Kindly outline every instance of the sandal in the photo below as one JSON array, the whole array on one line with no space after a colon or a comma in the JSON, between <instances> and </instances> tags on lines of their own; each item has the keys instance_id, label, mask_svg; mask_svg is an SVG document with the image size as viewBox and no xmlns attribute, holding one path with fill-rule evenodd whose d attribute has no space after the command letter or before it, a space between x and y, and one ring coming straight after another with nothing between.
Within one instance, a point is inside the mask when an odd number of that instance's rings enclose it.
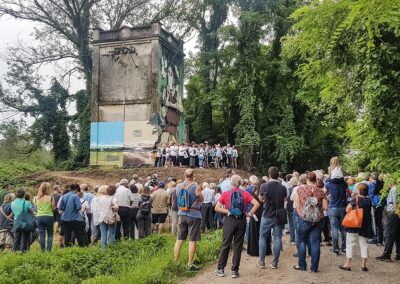
<instances>
[{"instance_id":1,"label":"sandal","mask_svg":"<svg viewBox=\"0 0 400 284\"><path fill-rule=\"evenodd\" d=\"M346 271L351 271L351 268L350 267L346 267L342 265L340 265L339 268Z\"/></svg>"}]
</instances>

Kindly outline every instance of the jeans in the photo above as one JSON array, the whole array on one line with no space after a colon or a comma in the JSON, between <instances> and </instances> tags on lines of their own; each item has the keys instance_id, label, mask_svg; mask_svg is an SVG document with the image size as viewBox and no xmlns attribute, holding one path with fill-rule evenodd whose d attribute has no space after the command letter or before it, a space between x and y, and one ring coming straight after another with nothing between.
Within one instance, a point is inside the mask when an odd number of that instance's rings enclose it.
<instances>
[{"instance_id":1,"label":"jeans","mask_svg":"<svg viewBox=\"0 0 400 284\"><path fill-rule=\"evenodd\" d=\"M129 207L121 207L123 206L119 207L118 213L120 217L120 222L117 223L116 232L116 240L120 240L122 235L121 232L121 228L122 226L123 236L126 239L130 238L129 237L129 233L131 225L131 208Z\"/></svg>"},{"instance_id":2,"label":"jeans","mask_svg":"<svg viewBox=\"0 0 400 284\"><path fill-rule=\"evenodd\" d=\"M107 246L107 242L111 245L115 243L116 227L117 227L116 224L111 224L109 225L102 222L101 224L100 222L101 240L101 246L103 249Z\"/></svg>"},{"instance_id":3,"label":"jeans","mask_svg":"<svg viewBox=\"0 0 400 284\"><path fill-rule=\"evenodd\" d=\"M151 229L152 215L151 213L147 215L142 215L141 216L140 211L137 216L138 225L138 229L139 239L141 239L150 235L151 233Z\"/></svg>"},{"instance_id":4,"label":"jeans","mask_svg":"<svg viewBox=\"0 0 400 284\"><path fill-rule=\"evenodd\" d=\"M273 265L277 265L279 261L279 258L282 245L282 232L283 226L277 224L277 218L268 218L262 217L260 227L259 250L259 260L261 264L265 264L265 258L266 254L267 242L268 235L271 235L271 228L273 231L273 237L274 241L273 252L274 257L273 261Z\"/></svg>"},{"instance_id":5,"label":"jeans","mask_svg":"<svg viewBox=\"0 0 400 284\"><path fill-rule=\"evenodd\" d=\"M231 270L238 272L240 264L244 238L246 225L246 218L236 218L232 216L225 217L223 228L223 240L218 263L218 269L224 269L226 266L232 241L233 241L233 250L232 265Z\"/></svg>"},{"instance_id":6,"label":"jeans","mask_svg":"<svg viewBox=\"0 0 400 284\"><path fill-rule=\"evenodd\" d=\"M199 167L203 167L204 163L204 158L199 158Z\"/></svg>"},{"instance_id":7,"label":"jeans","mask_svg":"<svg viewBox=\"0 0 400 284\"><path fill-rule=\"evenodd\" d=\"M333 250L338 253L340 249L343 250L346 248L346 232L342 224L343 219L346 213L344 208L328 208L328 214L332 230ZM341 246L339 249L339 232L340 233L342 244L341 242Z\"/></svg>"},{"instance_id":8,"label":"jeans","mask_svg":"<svg viewBox=\"0 0 400 284\"><path fill-rule=\"evenodd\" d=\"M323 226L323 222L313 223L305 221L302 218L298 217L296 221L296 243L298 251L298 259L299 257L298 265L302 271L307 269L306 256L306 247L310 245L311 253L311 271L315 272L319 271L318 270L320 255L320 249L321 233Z\"/></svg>"},{"instance_id":9,"label":"jeans","mask_svg":"<svg viewBox=\"0 0 400 284\"><path fill-rule=\"evenodd\" d=\"M287 211L288 215L289 232L290 234L290 242L295 242L295 226L294 221L293 210L289 210Z\"/></svg>"},{"instance_id":10,"label":"jeans","mask_svg":"<svg viewBox=\"0 0 400 284\"><path fill-rule=\"evenodd\" d=\"M52 250L53 238L53 233L54 217L52 216L40 216L36 218L38 219L37 220L39 232L39 239L40 247L43 252L46 250L46 230L47 232L47 251L51 251Z\"/></svg>"}]
</instances>

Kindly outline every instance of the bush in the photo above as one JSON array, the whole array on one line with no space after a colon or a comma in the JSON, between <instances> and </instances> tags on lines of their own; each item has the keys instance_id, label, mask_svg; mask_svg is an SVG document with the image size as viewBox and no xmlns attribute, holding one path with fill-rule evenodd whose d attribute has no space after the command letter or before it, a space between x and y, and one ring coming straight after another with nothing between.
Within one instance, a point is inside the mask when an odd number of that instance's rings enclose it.
<instances>
[{"instance_id":1,"label":"bush","mask_svg":"<svg viewBox=\"0 0 400 284\"><path fill-rule=\"evenodd\" d=\"M31 251L25 254L8 252L0 254L0 284L23 283L38 283L42 284L49 283L65 284L74 283L169 283L175 283L179 278L193 276L194 274L187 271L186 264L187 244L183 249L181 262L177 263L173 262L173 247L175 241L174 237L153 235L142 240L124 241L102 251L99 247L57 249L50 253L43 253L36 251ZM221 238L220 231L204 236L198 247L198 260L201 265L215 260L218 255Z\"/></svg>"},{"instance_id":2,"label":"bush","mask_svg":"<svg viewBox=\"0 0 400 284\"><path fill-rule=\"evenodd\" d=\"M6 163L0 163L0 185L5 183L9 183L13 185L19 185L24 183L24 179L25 175L45 170L44 168L35 164L23 162L10 161Z\"/></svg>"}]
</instances>

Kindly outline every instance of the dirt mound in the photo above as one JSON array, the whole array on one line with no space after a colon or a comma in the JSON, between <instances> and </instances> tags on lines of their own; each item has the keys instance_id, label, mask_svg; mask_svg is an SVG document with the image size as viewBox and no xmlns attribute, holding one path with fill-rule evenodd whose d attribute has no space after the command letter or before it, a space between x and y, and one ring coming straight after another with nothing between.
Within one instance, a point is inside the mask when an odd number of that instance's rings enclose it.
<instances>
[{"instance_id":1,"label":"dirt mound","mask_svg":"<svg viewBox=\"0 0 400 284\"><path fill-rule=\"evenodd\" d=\"M144 178L151 174L157 174L160 180L165 180L170 177L174 177L178 179L183 178L185 168L138 168L136 169L91 169L79 171L52 171L35 174L29 177L31 181L32 186L36 186L45 181L54 183L56 182L62 185L73 183L86 183L92 186L104 184L114 184L123 178L131 179L134 174ZM226 169L195 169L195 176L197 181L201 182L205 181L210 182L218 182L219 179L225 177ZM244 171L239 170L238 173L242 178L247 178L251 175Z\"/></svg>"}]
</instances>

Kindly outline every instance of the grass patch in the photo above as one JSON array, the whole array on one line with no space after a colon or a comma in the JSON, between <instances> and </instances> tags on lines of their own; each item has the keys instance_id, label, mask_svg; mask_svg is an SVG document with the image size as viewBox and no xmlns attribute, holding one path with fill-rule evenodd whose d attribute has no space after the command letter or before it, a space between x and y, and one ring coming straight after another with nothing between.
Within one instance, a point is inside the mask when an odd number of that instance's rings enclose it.
<instances>
[{"instance_id":1,"label":"grass patch","mask_svg":"<svg viewBox=\"0 0 400 284\"><path fill-rule=\"evenodd\" d=\"M59 249L49 253L42 253L38 251L31 251L26 254L14 253L0 253L0 283L8 284L15 283L55 283L59 284L86 283L175 283L180 279L195 275L186 269L187 255L187 244L183 247L181 260L178 264L173 261L173 249L175 238L165 235L160 236L154 235L142 240L124 241L102 251L99 247L79 248ZM204 236L202 240L198 245L197 261L203 265L215 260L218 256L222 233L218 231Z\"/></svg>"},{"instance_id":2,"label":"grass patch","mask_svg":"<svg viewBox=\"0 0 400 284\"><path fill-rule=\"evenodd\" d=\"M11 161L6 163L0 163L0 185L7 183L16 186L24 184L26 180L26 176L33 173L43 171L44 168L35 164L31 163L19 162L15 161Z\"/></svg>"}]
</instances>

